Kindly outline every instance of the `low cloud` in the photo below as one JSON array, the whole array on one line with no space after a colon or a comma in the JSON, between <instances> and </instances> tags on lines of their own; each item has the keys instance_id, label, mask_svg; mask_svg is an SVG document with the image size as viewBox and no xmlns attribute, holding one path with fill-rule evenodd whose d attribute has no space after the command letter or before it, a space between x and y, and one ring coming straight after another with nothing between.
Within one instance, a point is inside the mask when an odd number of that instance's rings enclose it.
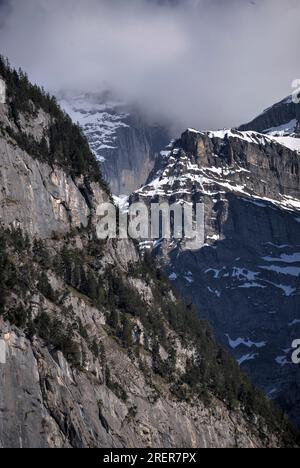
<instances>
[{"instance_id":1,"label":"low cloud","mask_svg":"<svg viewBox=\"0 0 300 468\"><path fill-rule=\"evenodd\" d=\"M30 78L55 93L65 90L92 91L109 88L125 98L136 102L153 115L170 119L183 129L190 126L202 129L227 127L248 121L261 110L291 92L291 80L300 77L299 54L300 32L300 9L298 0L262 0L258 1L232 0L89 0L15 0L0 2L0 35L1 53L8 56L15 66L22 66L29 74Z\"/></svg>"}]
</instances>

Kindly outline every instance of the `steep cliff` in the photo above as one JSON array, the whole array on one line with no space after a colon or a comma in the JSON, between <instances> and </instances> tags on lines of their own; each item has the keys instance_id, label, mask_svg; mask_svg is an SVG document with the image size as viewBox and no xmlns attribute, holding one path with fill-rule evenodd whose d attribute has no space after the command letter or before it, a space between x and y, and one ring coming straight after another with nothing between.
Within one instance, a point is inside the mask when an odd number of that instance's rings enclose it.
<instances>
[{"instance_id":1,"label":"steep cliff","mask_svg":"<svg viewBox=\"0 0 300 468\"><path fill-rule=\"evenodd\" d=\"M110 186L112 193L117 196L122 195L128 195L143 185L154 166L155 160L159 153L167 144L171 138L170 128L166 124L156 123L147 117L136 107L119 101L109 92L95 94L87 94L80 96L74 96L66 95L60 99L60 104L72 118L74 122L78 122L82 128L93 152L100 163L103 174Z\"/></svg>"},{"instance_id":2,"label":"steep cliff","mask_svg":"<svg viewBox=\"0 0 300 468\"><path fill-rule=\"evenodd\" d=\"M237 366L215 342L206 323L198 320L191 307L186 307L176 296L169 283L146 256L143 261L132 241L99 241L94 233L95 207L110 196L80 130L61 112L54 101L28 82L27 78L12 71L1 61L0 73L8 85L8 101L1 108L0 158L1 202L0 263L0 335L6 346L6 364L0 364L0 447L272 447L297 445L297 435L286 418L253 387Z\"/></svg>"},{"instance_id":3,"label":"steep cliff","mask_svg":"<svg viewBox=\"0 0 300 468\"><path fill-rule=\"evenodd\" d=\"M204 133L189 130L163 154L146 185L132 196L132 201L141 200L149 204L154 201L205 203L205 245L197 250L191 250L184 240L176 242L155 242L154 251L162 260L170 278L185 297L187 302L196 304L200 316L210 322L219 341L223 343L256 384L271 398L277 400L296 422L300 422L300 402L299 398L300 368L291 362L292 342L299 337L300 326L299 303L300 252L299 248L300 230L300 152L300 140L296 138L267 136L252 131L242 132L233 130Z\"/></svg>"},{"instance_id":4,"label":"steep cliff","mask_svg":"<svg viewBox=\"0 0 300 468\"><path fill-rule=\"evenodd\" d=\"M267 109L252 121L246 124L241 126L239 130L244 131L252 130L257 132L278 135L294 135L300 137L300 103L295 103L291 95L285 99Z\"/></svg>"}]
</instances>

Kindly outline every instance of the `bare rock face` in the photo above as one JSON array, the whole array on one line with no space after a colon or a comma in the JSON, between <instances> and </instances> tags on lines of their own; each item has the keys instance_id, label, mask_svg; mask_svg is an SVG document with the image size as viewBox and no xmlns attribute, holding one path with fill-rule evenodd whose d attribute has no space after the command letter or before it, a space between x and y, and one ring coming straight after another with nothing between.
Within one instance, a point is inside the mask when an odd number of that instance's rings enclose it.
<instances>
[{"instance_id":1,"label":"bare rock face","mask_svg":"<svg viewBox=\"0 0 300 468\"><path fill-rule=\"evenodd\" d=\"M90 219L94 216L96 208L106 197L96 184L89 182L83 177L71 177L57 165L50 166L37 157L33 158L25 150L20 148L15 140L4 129L11 129L15 132L19 131L14 123L9 118L8 105L1 105L0 112L0 122L3 130L0 134L0 218L2 223L16 227L20 227L31 234L44 238L50 237L54 233L66 233L72 228L87 226ZM48 134L51 121L50 116L40 109L32 116L20 114L20 125L24 133L39 143L44 136L46 141L49 146Z\"/></svg>"},{"instance_id":2,"label":"bare rock face","mask_svg":"<svg viewBox=\"0 0 300 468\"><path fill-rule=\"evenodd\" d=\"M89 215L89 210L84 199L75 182L58 168L52 170L49 166L31 158L23 150L13 148L12 144L0 138L1 167L0 174L1 193L0 212L1 221L8 225L21 226L33 235L38 235L43 238L50 237L53 232L64 233L69 231L70 227L80 227L81 224L87 227Z\"/></svg>"},{"instance_id":3,"label":"bare rock face","mask_svg":"<svg viewBox=\"0 0 300 468\"><path fill-rule=\"evenodd\" d=\"M56 422L51 418L44 404L40 376L37 363L32 346L24 337L16 335L9 327L2 324L1 329L1 334L6 344L6 364L1 364L0 376L1 394L1 424L0 447L3 448L10 447L14 448L33 447L45 448L50 446L54 447L69 446L65 443Z\"/></svg>"},{"instance_id":4,"label":"bare rock face","mask_svg":"<svg viewBox=\"0 0 300 468\"><path fill-rule=\"evenodd\" d=\"M300 334L299 298L300 256L300 139L284 136L276 137L251 131L243 132L233 130L204 133L189 130L164 152L145 186L133 194L132 201L177 203L181 201L192 203L205 203L205 245L196 250L191 250L185 241L155 243L155 252L162 261L171 279L189 303L196 304L200 316L210 322L219 341L223 343L241 366L270 398L277 400L296 422L300 424L300 368L291 361L291 344Z\"/></svg>"},{"instance_id":5,"label":"bare rock face","mask_svg":"<svg viewBox=\"0 0 300 468\"><path fill-rule=\"evenodd\" d=\"M291 135L300 136L300 104L295 102L291 95L289 97L270 107L252 121L240 127L239 130L244 131L254 130L261 133L265 133L277 135Z\"/></svg>"},{"instance_id":6,"label":"bare rock face","mask_svg":"<svg viewBox=\"0 0 300 468\"><path fill-rule=\"evenodd\" d=\"M51 354L39 339L31 342L13 327L1 323L0 332L6 343L6 364L0 367L1 404L0 447L66 448L71 447L82 448L109 447L120 448L128 447L185 448L237 447L246 448L258 448L266 445L275 446L280 442L267 433L267 426L264 430L267 442L262 443L262 435L255 427L255 421L246 422L242 413L238 411L229 412L225 405L217 400L208 408L202 403L196 400L193 405L175 400L166 394L159 396L154 388L131 360L107 334L99 313L91 308L84 306L79 302L74 312L80 315L85 326L93 328L95 337L101 340L106 358L104 363L96 362L89 353L84 372L73 370L61 353ZM105 373L108 367L113 378L126 392L126 402L105 384Z\"/></svg>"},{"instance_id":7,"label":"bare rock face","mask_svg":"<svg viewBox=\"0 0 300 468\"><path fill-rule=\"evenodd\" d=\"M155 163L156 158L161 150L165 147L171 138L170 131L167 125L159 124L152 122L133 106L128 105L115 99L109 92L96 95L88 95L77 97L66 96L60 101L62 106L70 115L74 122L79 122L97 159L101 164L102 173L110 186L112 193L117 196L130 194L144 184Z\"/></svg>"}]
</instances>

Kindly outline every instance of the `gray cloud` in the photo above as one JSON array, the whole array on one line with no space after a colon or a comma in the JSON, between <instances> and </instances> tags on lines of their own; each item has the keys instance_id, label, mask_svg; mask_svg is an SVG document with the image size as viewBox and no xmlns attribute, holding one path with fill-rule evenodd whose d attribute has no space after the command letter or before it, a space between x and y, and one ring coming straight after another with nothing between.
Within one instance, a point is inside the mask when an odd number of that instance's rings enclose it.
<instances>
[{"instance_id":1,"label":"gray cloud","mask_svg":"<svg viewBox=\"0 0 300 468\"><path fill-rule=\"evenodd\" d=\"M137 102L153 114L174 119L181 127L214 128L236 125L248 120L265 107L289 93L292 80L300 76L299 52L300 34L300 13L299 0L262 0L258 1L232 0L66 0L10 0L11 10L2 10L0 0L1 24L0 35L1 53L8 56L14 65L21 66L29 72L30 78L54 92L64 89L93 91L105 87L111 88L126 98Z\"/></svg>"}]
</instances>

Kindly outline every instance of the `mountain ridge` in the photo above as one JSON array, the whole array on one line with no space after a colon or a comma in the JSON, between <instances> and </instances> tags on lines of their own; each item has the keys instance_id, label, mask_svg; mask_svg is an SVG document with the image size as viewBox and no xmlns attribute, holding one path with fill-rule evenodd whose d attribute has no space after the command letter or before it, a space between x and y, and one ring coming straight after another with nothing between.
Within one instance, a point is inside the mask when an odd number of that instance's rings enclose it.
<instances>
[{"instance_id":1,"label":"mountain ridge","mask_svg":"<svg viewBox=\"0 0 300 468\"><path fill-rule=\"evenodd\" d=\"M288 97L265 110L264 112L250 122L239 127L239 130L243 131L252 130L262 133L289 135L300 136L300 103L295 103L292 96L288 96Z\"/></svg>"}]
</instances>

